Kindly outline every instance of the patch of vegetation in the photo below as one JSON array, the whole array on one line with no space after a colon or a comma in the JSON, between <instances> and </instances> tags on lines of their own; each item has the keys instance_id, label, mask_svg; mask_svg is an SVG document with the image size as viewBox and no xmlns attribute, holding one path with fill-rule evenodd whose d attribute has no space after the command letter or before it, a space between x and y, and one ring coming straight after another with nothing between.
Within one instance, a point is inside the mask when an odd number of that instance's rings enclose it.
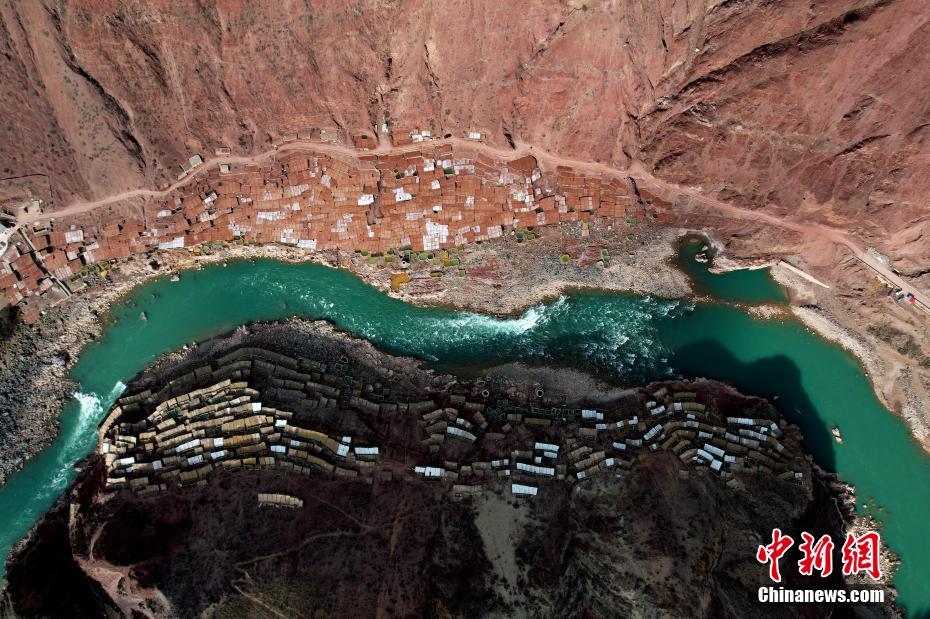
<instances>
[{"instance_id":1,"label":"patch of vegetation","mask_svg":"<svg viewBox=\"0 0 930 619\"><path fill-rule=\"evenodd\" d=\"M391 281L391 289L396 292L401 290L404 284L409 283L412 279L409 274L403 273L399 273L392 276Z\"/></svg>"}]
</instances>

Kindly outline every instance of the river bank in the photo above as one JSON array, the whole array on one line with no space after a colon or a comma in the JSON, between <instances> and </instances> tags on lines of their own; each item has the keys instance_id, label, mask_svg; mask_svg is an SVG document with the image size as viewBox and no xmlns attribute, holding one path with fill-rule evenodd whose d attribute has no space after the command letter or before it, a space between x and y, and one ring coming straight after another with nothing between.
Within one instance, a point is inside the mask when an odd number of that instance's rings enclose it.
<instances>
[{"instance_id":1,"label":"river bank","mask_svg":"<svg viewBox=\"0 0 930 619\"><path fill-rule=\"evenodd\" d=\"M915 358L913 352L905 354L900 347L875 335L881 332L875 324L888 314L879 311L864 324L862 314L850 310L849 303L836 294L821 288L786 268L776 266L771 269L773 277L792 291L791 313L814 333L841 346L855 356L863 366L876 395L887 409L905 421L911 434L925 452L930 452L930 367Z\"/></svg>"},{"instance_id":2,"label":"river bank","mask_svg":"<svg viewBox=\"0 0 930 619\"><path fill-rule=\"evenodd\" d=\"M18 322L10 324L10 330L0 342L0 398L4 403L0 417L0 486L4 485L11 474L52 443L59 433L61 413L67 403L73 399L76 386L67 376L85 345L99 336L103 330L97 314L119 296L109 290L54 307L33 326Z\"/></svg>"},{"instance_id":3,"label":"river bank","mask_svg":"<svg viewBox=\"0 0 930 619\"><path fill-rule=\"evenodd\" d=\"M464 248L458 256L469 274L462 278L447 277L443 283L431 277L415 280L401 291L391 290L391 274L399 270L388 265L372 266L361 253L310 252L284 245L230 245L199 256L184 250L158 252L149 257L122 261L109 269L108 278L91 285L59 305L47 310L34 325L14 323L9 333L0 343L0 384L4 385L8 407L0 418L0 487L13 473L51 444L59 434L59 415L78 387L67 377L83 347L101 336L109 308L138 286L159 277L171 277L188 270L235 260L271 259L286 262L309 262L348 269L385 294L417 305L454 307L463 310L502 315L517 313L573 288L593 288L653 295L668 298L686 297L691 291L687 279L669 266L678 230L656 228L650 236L635 243L598 225L590 226L587 239L593 244L616 246L623 243L627 256L606 268L583 263L581 252L570 264L561 263L559 249L562 236L546 234L531 243L518 243L511 239ZM568 238L581 239L581 226L566 230Z\"/></svg>"},{"instance_id":4,"label":"river bank","mask_svg":"<svg viewBox=\"0 0 930 619\"><path fill-rule=\"evenodd\" d=\"M876 395L886 409L905 421L912 435L924 451L930 453L930 358L922 354L919 345L909 333L914 328L900 318L902 307L891 302L882 283L869 272L865 272L866 280L854 282L855 290L848 290L849 267L841 268L839 281L831 288L826 288L786 266L782 254L766 252L763 256L744 256L745 250L728 247L709 230L703 228L697 233L703 236L714 255L707 272L723 275L745 270L767 269L774 281L785 289L788 301L783 306L749 305L746 310L761 318L791 317L800 321L813 333L840 346L855 356L862 365ZM920 321L919 315L910 316L904 311L905 318ZM804 256L797 256L803 265Z\"/></svg>"},{"instance_id":5,"label":"river bank","mask_svg":"<svg viewBox=\"0 0 930 619\"><path fill-rule=\"evenodd\" d=\"M637 293L665 298L687 298L694 295L694 283L675 266L678 240L688 231L674 228L656 228L634 242L597 223L589 226L564 226L561 231L546 231L535 241L519 243L512 239L466 247L456 255L467 273L464 277L418 277L399 290L392 290L390 274L402 271L398 265L371 265L368 257L358 253L310 252L283 245L231 245L197 256L185 250L160 252L147 259L126 260L111 268L107 279L46 312L34 326L18 324L3 342L0 375L10 391L1 440L9 447L0 454L0 484L53 441L59 432L59 415L77 387L67 378L83 347L100 336L110 307L139 285L154 279L233 260L273 259L288 262L311 262L345 268L385 294L419 306L440 306L495 315L514 315L575 288ZM888 394L889 388L898 388L889 368L901 371L900 360L869 337L857 336L822 308L795 305L810 300L816 293L810 283L784 269L772 268L774 278L793 292L790 312L814 332L852 352L865 367L877 396L888 409L902 416L920 445L929 452L928 401L910 397L901 408ZM717 257L713 268L719 272L765 266L758 261L745 264L724 254ZM759 318L777 317L777 306L747 307ZM610 265L603 266L600 251L584 251L588 247L611 247ZM566 264L561 258L568 251L575 255ZM711 241L719 252L723 244Z\"/></svg>"}]
</instances>

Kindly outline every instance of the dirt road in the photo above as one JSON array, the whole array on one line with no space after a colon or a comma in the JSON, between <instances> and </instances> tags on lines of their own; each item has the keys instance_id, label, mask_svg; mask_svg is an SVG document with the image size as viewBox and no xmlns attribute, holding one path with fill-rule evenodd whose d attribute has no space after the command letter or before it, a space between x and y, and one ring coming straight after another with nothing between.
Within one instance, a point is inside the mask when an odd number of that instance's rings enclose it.
<instances>
[{"instance_id":1,"label":"dirt road","mask_svg":"<svg viewBox=\"0 0 930 619\"><path fill-rule=\"evenodd\" d=\"M394 148L382 142L375 150L361 151L344 145L297 140L283 144L252 156L225 156L209 158L191 173L163 190L138 189L111 195L96 200L72 203L53 212L54 217L63 217L87 212L108 205L137 198L156 199L164 197L182 188L223 163L234 165L259 164L284 153L307 150L326 154L357 163L362 156L374 154L385 155L408 153L426 147L448 144L460 150L467 150L506 160L532 155L544 167L569 166L589 173L597 173L609 178L621 178L632 177L637 183L670 201L686 196L691 203L714 210L734 219L759 222L807 235L813 234L844 246L858 259L888 281L914 296L925 307L930 308L930 298L866 252L844 232L821 224L787 219L756 210L744 209L703 194L699 190L674 184L655 177L636 161L629 168L616 168L606 164L569 158L523 143L517 143L514 148L504 148L461 138L449 138ZM47 217L49 214L33 214L20 218L17 226Z\"/></svg>"},{"instance_id":2,"label":"dirt road","mask_svg":"<svg viewBox=\"0 0 930 619\"><path fill-rule=\"evenodd\" d=\"M733 219L760 222L787 229L806 235L815 235L846 247L855 257L890 283L913 295L917 301L930 309L930 297L895 273L860 246L846 232L817 223L791 220L760 211L741 208L706 195L693 188L683 187L661 180L633 166L628 174L644 186L665 197L674 196L678 197L686 196L694 202L722 213Z\"/></svg>"},{"instance_id":3,"label":"dirt road","mask_svg":"<svg viewBox=\"0 0 930 619\"><path fill-rule=\"evenodd\" d=\"M582 168L587 172L596 172L609 177L626 177L629 171L602 164L567 158L535 148L531 145L517 144L515 149L498 147L460 138L447 139L392 148L382 144L373 150L362 151L343 145L306 141L292 141L251 156L222 156L207 159L191 173L163 190L139 189L113 194L96 200L72 203L53 212L55 218L79 214L112 204L136 198L151 199L162 198L187 185L222 163L237 165L259 164L284 153L309 150L345 159L357 163L362 156L374 154L392 155L416 151L426 147L447 144L462 150L470 150L502 159L515 159L529 154L534 156L540 163L553 167L560 165ZM19 223L27 223L48 217L48 214L32 214L21 218Z\"/></svg>"}]
</instances>

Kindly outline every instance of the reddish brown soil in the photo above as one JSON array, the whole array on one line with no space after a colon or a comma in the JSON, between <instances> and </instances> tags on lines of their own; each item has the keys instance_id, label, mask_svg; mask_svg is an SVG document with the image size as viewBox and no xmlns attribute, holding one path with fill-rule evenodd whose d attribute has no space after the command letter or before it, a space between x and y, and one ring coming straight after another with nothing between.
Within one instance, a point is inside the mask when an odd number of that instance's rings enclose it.
<instances>
[{"instance_id":1,"label":"reddish brown soil","mask_svg":"<svg viewBox=\"0 0 930 619\"><path fill-rule=\"evenodd\" d=\"M395 128L429 128L436 136L478 130L493 144L526 143L573 158L624 168L637 161L664 180L699 186L723 198L777 213L815 212L818 219L854 230L859 237L885 238L901 269L916 273L928 267L921 239L930 223L924 202L930 183L921 171L928 158L926 93L930 16L920 0L832 0L812 5L804 0L701 3L620 1L435 3L418 1L306 4L293 1L266 5L238 0L142 4L120 0L91 2L3 3L0 66L6 88L0 106L11 121L0 149L6 176L48 173L57 193L89 199L174 179L189 154L229 145L238 156L265 149L276 136L316 128L376 134L385 119Z\"/></svg>"}]
</instances>

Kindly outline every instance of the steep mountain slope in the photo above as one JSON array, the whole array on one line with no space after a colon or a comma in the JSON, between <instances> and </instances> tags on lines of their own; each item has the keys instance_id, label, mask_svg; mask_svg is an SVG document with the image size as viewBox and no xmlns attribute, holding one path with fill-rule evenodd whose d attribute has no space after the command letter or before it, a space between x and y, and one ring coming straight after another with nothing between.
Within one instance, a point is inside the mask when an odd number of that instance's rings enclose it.
<instances>
[{"instance_id":1,"label":"steep mountain slope","mask_svg":"<svg viewBox=\"0 0 930 619\"><path fill-rule=\"evenodd\" d=\"M237 152L254 152L281 134L315 127L374 132L387 120L395 127L430 128L437 134L481 130L493 143L524 142L578 158L624 165L638 159L664 179L701 186L733 200L782 212L816 211L818 218L860 229L862 236L893 234L901 268L915 274L928 266L916 242L930 222L923 200L930 182L917 172L928 157L927 135L930 119L925 93L930 75L918 69L927 62L930 18L920 0L726 1L707 4L681 1L441 2L367 0L358 3L286 2L267 5L236 0L143 3L123 0L3 4L0 70L17 88L0 101L16 139L3 141L4 176L46 172L61 192L89 197L121 190L145 176L152 183L170 179L190 153L227 145Z\"/></svg>"}]
</instances>

